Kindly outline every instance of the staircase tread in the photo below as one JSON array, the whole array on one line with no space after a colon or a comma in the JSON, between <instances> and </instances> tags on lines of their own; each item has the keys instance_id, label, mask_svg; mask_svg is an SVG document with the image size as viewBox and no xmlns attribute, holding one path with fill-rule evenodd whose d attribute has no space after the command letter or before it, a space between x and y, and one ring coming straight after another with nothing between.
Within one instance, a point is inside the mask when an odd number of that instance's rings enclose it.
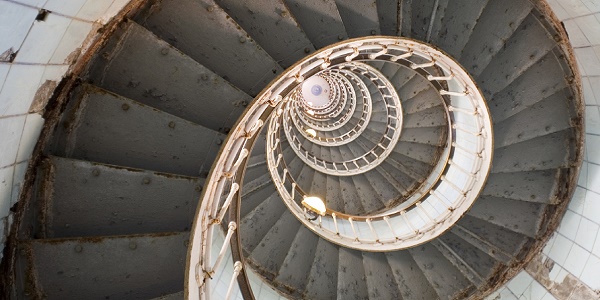
<instances>
[{"instance_id":1,"label":"staircase tread","mask_svg":"<svg viewBox=\"0 0 600 300\"><path fill-rule=\"evenodd\" d=\"M504 47L494 57L480 74L473 74L477 82L485 97L488 98L495 93L501 90L515 80L526 70L537 63L550 51L555 47L555 42L538 20L533 14L529 14L510 38L506 42ZM548 77L548 73L543 77Z\"/></svg>"},{"instance_id":2,"label":"staircase tread","mask_svg":"<svg viewBox=\"0 0 600 300\"><path fill-rule=\"evenodd\" d=\"M403 299L420 299L424 300L431 299L435 299L438 297L434 289L431 284L412 257L408 250L402 250L400 251L386 252L385 255Z\"/></svg>"},{"instance_id":3,"label":"staircase tread","mask_svg":"<svg viewBox=\"0 0 600 300\"><path fill-rule=\"evenodd\" d=\"M102 163L110 164L189 176L197 176L210 168L210 164L215 158L218 150L217 139L223 139L223 135L212 130L107 91L91 85L83 85L76 95L80 95L79 111L71 112L72 116L68 116L66 127L59 127L57 145L51 154L71 158L96 161ZM212 141L204 143L197 143L198 140Z\"/></svg>"},{"instance_id":4,"label":"staircase tread","mask_svg":"<svg viewBox=\"0 0 600 300\"><path fill-rule=\"evenodd\" d=\"M362 252L364 269L368 291L369 299L401 299L400 292L386 257L384 253L366 252Z\"/></svg>"},{"instance_id":5,"label":"staircase tread","mask_svg":"<svg viewBox=\"0 0 600 300\"><path fill-rule=\"evenodd\" d=\"M572 162L575 154L573 147L569 142L574 137L574 130L571 128L564 130L510 145L500 148L494 149L494 164L490 173L501 173L523 171L531 171L570 167L568 163Z\"/></svg>"},{"instance_id":6,"label":"staircase tread","mask_svg":"<svg viewBox=\"0 0 600 300\"><path fill-rule=\"evenodd\" d=\"M479 21L479 18L489 1L487 0L473 2L469 0L449 1L444 13L443 24L443 29L441 29L439 35L431 35L431 43L442 49L451 56L456 57L460 55L461 51L467 43L474 29Z\"/></svg>"},{"instance_id":7,"label":"staircase tread","mask_svg":"<svg viewBox=\"0 0 600 300\"><path fill-rule=\"evenodd\" d=\"M180 0L156 2L152 5L147 15L138 21L158 36L198 62L230 82L237 87L253 97L257 95L275 76L283 71L276 61L255 41L226 13L212 0Z\"/></svg>"},{"instance_id":8,"label":"staircase tread","mask_svg":"<svg viewBox=\"0 0 600 300\"><path fill-rule=\"evenodd\" d=\"M333 1L311 1L289 0L284 0L288 8L316 49L322 48L348 38L343 22L335 4Z\"/></svg>"},{"instance_id":9,"label":"staircase tread","mask_svg":"<svg viewBox=\"0 0 600 300\"><path fill-rule=\"evenodd\" d=\"M189 232L176 232L139 235L33 240L29 244L33 257L40 291L47 297L53 299L86 299L90 297L131 298L153 298L169 293L174 293L183 290L184 274Z\"/></svg>"},{"instance_id":10,"label":"staircase tread","mask_svg":"<svg viewBox=\"0 0 600 300\"><path fill-rule=\"evenodd\" d=\"M272 57L284 68L289 67L306 55L305 48L310 54L316 50L283 1L273 0L216 0L215 2L220 6Z\"/></svg>"},{"instance_id":11,"label":"staircase tread","mask_svg":"<svg viewBox=\"0 0 600 300\"><path fill-rule=\"evenodd\" d=\"M282 216L287 209L278 193L275 192L268 197L258 205L251 209L251 211L241 217L240 226L243 230L241 232L242 243L244 250L250 253L257 247L261 240ZM242 206L244 206L244 201L242 201Z\"/></svg>"},{"instance_id":12,"label":"staircase tread","mask_svg":"<svg viewBox=\"0 0 600 300\"><path fill-rule=\"evenodd\" d=\"M339 247L319 237L315 254L315 258L311 265L310 274L309 272L307 286L304 292L304 298L315 299L334 299L337 297L338 275L338 270L339 256L338 252Z\"/></svg>"},{"instance_id":13,"label":"staircase tread","mask_svg":"<svg viewBox=\"0 0 600 300\"><path fill-rule=\"evenodd\" d=\"M337 299L367 299L369 298L364 266L363 265L363 258L360 251L341 247L339 250L338 278L337 289Z\"/></svg>"},{"instance_id":14,"label":"staircase tread","mask_svg":"<svg viewBox=\"0 0 600 300\"><path fill-rule=\"evenodd\" d=\"M494 124L494 146L498 148L529 140L541 136L564 130L572 127L569 111L569 106L566 102L567 96L563 93L559 92L532 105L526 109L500 122Z\"/></svg>"},{"instance_id":15,"label":"staircase tread","mask_svg":"<svg viewBox=\"0 0 600 300\"><path fill-rule=\"evenodd\" d=\"M335 0L336 5L345 27L347 33L350 38L365 36L376 35L380 35L380 28L376 5L372 2L357 0Z\"/></svg>"},{"instance_id":16,"label":"staircase tread","mask_svg":"<svg viewBox=\"0 0 600 300\"><path fill-rule=\"evenodd\" d=\"M528 202L490 196L481 196L473 205L468 212L469 215L522 234L532 238L536 238L538 232L545 212L546 205L539 203Z\"/></svg>"},{"instance_id":17,"label":"staircase tread","mask_svg":"<svg viewBox=\"0 0 600 300\"><path fill-rule=\"evenodd\" d=\"M284 210L282 215L252 251L248 259L252 261L253 265L258 268L258 271L269 280L275 278L280 267L284 261L288 252L299 229L301 224L289 210Z\"/></svg>"},{"instance_id":18,"label":"staircase tread","mask_svg":"<svg viewBox=\"0 0 600 300\"><path fill-rule=\"evenodd\" d=\"M296 295L305 289L309 278L306 276L310 271L312 264L306 262L312 262L315 258L315 254L319 238L318 236L302 225L298 231L286 256L284 261L281 266L275 279L278 282L286 286L286 290L289 286L293 291L292 295Z\"/></svg>"},{"instance_id":19,"label":"staircase tread","mask_svg":"<svg viewBox=\"0 0 600 300\"><path fill-rule=\"evenodd\" d=\"M515 200L552 204L558 204L557 191L554 182L559 172L553 168L549 170L531 171L522 172L524 171L489 174L487 182L482 191L480 196L492 196L505 198Z\"/></svg>"},{"instance_id":20,"label":"staircase tread","mask_svg":"<svg viewBox=\"0 0 600 300\"><path fill-rule=\"evenodd\" d=\"M379 18L380 29L381 35L394 36L399 36L398 27L399 29L397 16L399 4L399 0L377 0L376 3L377 11Z\"/></svg>"},{"instance_id":21,"label":"staircase tread","mask_svg":"<svg viewBox=\"0 0 600 300\"><path fill-rule=\"evenodd\" d=\"M200 196L204 179L200 178L174 175L98 163L51 156L45 160L45 168L49 168L47 182L40 196L45 204L40 213L45 216L42 235L46 237L70 237L103 235L136 234L171 231L189 230L192 223L196 205Z\"/></svg>"},{"instance_id":22,"label":"staircase tread","mask_svg":"<svg viewBox=\"0 0 600 300\"><path fill-rule=\"evenodd\" d=\"M231 128L244 110L243 103L250 103L252 98L222 78L133 21L127 21L98 53L106 53L106 57L98 56L87 76L94 84L123 96L215 130L227 127Z\"/></svg>"},{"instance_id":23,"label":"staircase tread","mask_svg":"<svg viewBox=\"0 0 600 300\"><path fill-rule=\"evenodd\" d=\"M471 290L473 287L472 283L449 261L430 243L408 249L417 264L425 276L431 283L437 294L437 297L441 299L453 299L459 292Z\"/></svg>"},{"instance_id":24,"label":"staircase tread","mask_svg":"<svg viewBox=\"0 0 600 300\"><path fill-rule=\"evenodd\" d=\"M515 0L507 0L503 1L488 1L488 5L484 9L470 36L469 40L462 50L461 54L456 56L462 65L472 74L479 74L497 52L501 50L505 43L518 27L530 12L533 4L529 1ZM485 52L491 53L489 55L480 55ZM493 31L495 34L488 34Z\"/></svg>"},{"instance_id":25,"label":"staircase tread","mask_svg":"<svg viewBox=\"0 0 600 300\"><path fill-rule=\"evenodd\" d=\"M403 119L403 128L416 128L427 127L425 128L443 126L447 124L445 111L442 106L434 106L411 114L405 115Z\"/></svg>"}]
</instances>

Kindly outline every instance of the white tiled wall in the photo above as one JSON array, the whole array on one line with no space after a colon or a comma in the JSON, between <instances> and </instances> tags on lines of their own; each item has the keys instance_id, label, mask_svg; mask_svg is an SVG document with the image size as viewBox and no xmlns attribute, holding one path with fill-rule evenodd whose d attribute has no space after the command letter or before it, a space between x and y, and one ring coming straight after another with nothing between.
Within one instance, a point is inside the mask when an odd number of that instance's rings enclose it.
<instances>
[{"instance_id":1,"label":"white tiled wall","mask_svg":"<svg viewBox=\"0 0 600 300\"><path fill-rule=\"evenodd\" d=\"M10 209L17 201L30 157L44 123L41 112L32 108L32 102L39 88L49 80L58 83L68 70L70 65L89 36L95 34L95 28L105 23L120 10L130 0L0 0L0 54L10 51L17 54L12 62L0 61L0 256L11 221ZM41 8L50 11L44 20L35 21Z\"/></svg>"}]
</instances>

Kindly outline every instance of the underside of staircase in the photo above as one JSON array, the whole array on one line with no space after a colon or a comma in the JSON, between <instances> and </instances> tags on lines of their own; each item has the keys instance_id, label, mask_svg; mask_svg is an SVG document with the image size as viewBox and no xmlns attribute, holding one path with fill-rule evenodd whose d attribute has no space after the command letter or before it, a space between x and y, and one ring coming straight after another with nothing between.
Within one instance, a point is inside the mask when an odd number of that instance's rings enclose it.
<instances>
[{"instance_id":1,"label":"underside of staircase","mask_svg":"<svg viewBox=\"0 0 600 300\"><path fill-rule=\"evenodd\" d=\"M92 49L88 61L71 83L61 85L47 113L50 118L38 144L19 220L9 298L20 299L182 299L189 236L206 180L223 143L248 105L272 80L302 58L326 46L352 38L367 36L401 36L431 44L457 60L470 74L485 97L493 123L494 143L493 165L484 188L470 210L442 236L417 246L390 252L362 251L334 244L303 225L285 206L269 172L265 156L267 128L263 127L249 155L241 190L239 230L245 265L284 297L306 299L480 299L513 277L540 249L557 226L572 194L582 160L583 136L581 88L567 36L543 0L422 0L365 0L150 0L108 25L105 39ZM299 158L282 131L281 151L290 173L307 192L328 199L327 207L352 215L370 215L403 203L422 183L435 166L445 146L448 129L441 96L433 85L411 68L389 62L365 61L389 80L400 98L404 123L400 138L389 156L374 170L351 176L336 176L320 172ZM360 154L377 143L377 134L386 127L384 109L373 105L369 127L351 143L328 147L301 140L311 155L333 161ZM357 109L348 124L328 133L333 137L350 130L363 111ZM365 81L367 88L375 94L376 87Z\"/></svg>"}]
</instances>

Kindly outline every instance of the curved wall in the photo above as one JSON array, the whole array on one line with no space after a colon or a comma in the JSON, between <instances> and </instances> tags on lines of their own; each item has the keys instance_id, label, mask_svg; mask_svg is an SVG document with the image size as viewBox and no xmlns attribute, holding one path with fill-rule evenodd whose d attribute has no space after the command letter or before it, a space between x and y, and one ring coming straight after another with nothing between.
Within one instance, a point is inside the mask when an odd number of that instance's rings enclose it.
<instances>
[{"instance_id":1,"label":"curved wall","mask_svg":"<svg viewBox=\"0 0 600 300\"><path fill-rule=\"evenodd\" d=\"M98 34L98 30L122 9L131 0L0 0L0 244L2 249L12 221L11 207L17 202L30 157L43 125L43 109L58 83L69 72L72 65ZM586 108L586 154L575 195L559 228L543 251L532 263L505 286L489 297L489 299L589 299L600 298L600 23L600 0L549 0L549 4L563 23L569 34L581 70Z\"/></svg>"}]
</instances>

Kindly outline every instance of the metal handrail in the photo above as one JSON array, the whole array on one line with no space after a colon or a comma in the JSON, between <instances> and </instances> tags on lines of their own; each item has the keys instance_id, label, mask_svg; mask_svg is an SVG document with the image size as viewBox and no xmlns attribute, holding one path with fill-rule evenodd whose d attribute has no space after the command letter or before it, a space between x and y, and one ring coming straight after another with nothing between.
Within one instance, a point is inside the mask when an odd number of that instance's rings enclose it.
<instances>
[{"instance_id":1,"label":"metal handrail","mask_svg":"<svg viewBox=\"0 0 600 300\"><path fill-rule=\"evenodd\" d=\"M432 81L452 81L459 89L454 91L439 89L440 93L447 102L447 109L450 130L448 147L446 152L448 156L439 169L432 173L433 181L402 209L394 209L372 216L354 216L330 210L323 216L314 221L307 218L300 203L305 194L280 161L276 165L272 159L277 153L273 147L275 135L267 139L267 159L273 180L289 209L309 228L321 236L337 244L356 249L370 251L386 251L405 248L430 240L454 223L448 221L455 220L461 216L477 197L487 177L491 163L492 142L491 135L491 122L483 97L466 72L458 69L459 65L454 62L454 68L449 68L443 57L432 63L411 64L415 70L437 66L445 72L447 76L435 76L429 73L426 78ZM459 152L465 150L467 146L462 144L458 138L462 134L470 134L477 140L469 159L461 158ZM280 130L283 113L271 118L269 131ZM450 175L467 169L471 171L465 176ZM465 119L470 117L468 127L456 121ZM290 144L295 145L294 137L288 137ZM414 49L410 55L418 55ZM464 78L472 81L468 85ZM305 151L300 153L310 157ZM455 181L463 177L467 180ZM441 87L442 83L438 82L436 86ZM281 103L284 112L286 106ZM482 156L484 149L488 153ZM334 168L338 173L340 168Z\"/></svg>"},{"instance_id":2,"label":"metal handrail","mask_svg":"<svg viewBox=\"0 0 600 300\"><path fill-rule=\"evenodd\" d=\"M323 70L346 62L375 59L406 64L411 63L407 59L413 56L430 59L433 64L414 64L415 70L419 72L432 67L440 68L446 76L453 75L453 84L465 88L440 90L451 107L466 109L465 103L475 103L472 109L478 119L476 123L483 125L474 137L468 138L476 141L478 153L469 160L469 166L452 156L453 164L447 164L440 179L425 199L414 205L417 209L404 210L392 217L370 218L362 223L360 218L348 217L332 213L313 221L308 220L303 211L292 199L299 196L294 183L287 179L287 168L280 173L272 173L272 178L286 205L307 228L335 243L353 248L374 251L403 248L425 242L440 234L463 215L481 191L490 169L493 147L490 115L482 95L472 79L461 66L441 51L410 39L394 37L382 37L374 36L345 41L324 48L306 57L281 74L269 84L246 110L226 140L207 179L191 232L186 273L185 294L188 299L211 298L210 283L217 269L210 254L213 247L226 248L228 243L219 246L211 244L214 229L220 230L222 212L228 211L232 201L239 201L240 185L243 179L242 173L258 130L273 116L269 124L283 115L283 101L303 80ZM457 164L474 175L463 182L450 181L448 175L456 169ZM243 275L243 262L236 263L230 287ZM270 171L276 171L274 155L267 155L267 161ZM390 238L382 233L383 224L395 233L390 243ZM454 138L452 155L459 153L460 140ZM418 221L424 213L434 221L427 224ZM468 135L469 130L461 131L462 127L455 127L453 137L460 131L460 136ZM365 232L377 232L377 238L369 239ZM444 208L441 212L435 210L435 200ZM239 222L239 214L233 224L230 228L233 232ZM267 142L271 146L278 141L268 138ZM292 187L292 195L288 192L286 185ZM465 114L456 109L452 114ZM396 223L405 220L404 224Z\"/></svg>"}]
</instances>

